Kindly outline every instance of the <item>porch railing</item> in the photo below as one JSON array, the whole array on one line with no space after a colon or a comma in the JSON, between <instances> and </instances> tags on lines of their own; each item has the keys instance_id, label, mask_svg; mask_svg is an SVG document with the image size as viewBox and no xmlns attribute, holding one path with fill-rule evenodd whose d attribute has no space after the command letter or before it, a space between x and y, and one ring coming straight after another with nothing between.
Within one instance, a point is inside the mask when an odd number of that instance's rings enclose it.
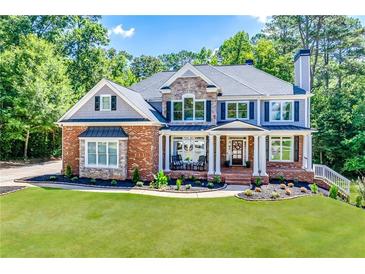
<instances>
[{"instance_id":1,"label":"porch railing","mask_svg":"<svg viewBox=\"0 0 365 274\"><path fill-rule=\"evenodd\" d=\"M351 194L350 193L350 187L351 181L335 171L325 165L314 164L313 166L314 168L314 172L315 178L324 179L330 184L332 185L336 185L339 189L341 191L347 195Z\"/></svg>"}]
</instances>

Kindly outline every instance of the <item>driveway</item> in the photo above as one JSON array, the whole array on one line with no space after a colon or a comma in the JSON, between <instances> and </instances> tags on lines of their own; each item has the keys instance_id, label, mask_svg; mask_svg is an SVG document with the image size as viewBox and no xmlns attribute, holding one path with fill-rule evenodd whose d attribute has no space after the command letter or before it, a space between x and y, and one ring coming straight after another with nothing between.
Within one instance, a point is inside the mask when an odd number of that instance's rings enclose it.
<instances>
[{"instance_id":1,"label":"driveway","mask_svg":"<svg viewBox=\"0 0 365 274\"><path fill-rule=\"evenodd\" d=\"M14 183L13 180L18 179L23 177L36 176L45 174L49 174L60 173L61 167L61 160L57 160L55 161L49 161L37 164L34 164L26 166L19 167L5 168L0 168L0 186L3 187L3 186L28 185L23 183Z\"/></svg>"}]
</instances>

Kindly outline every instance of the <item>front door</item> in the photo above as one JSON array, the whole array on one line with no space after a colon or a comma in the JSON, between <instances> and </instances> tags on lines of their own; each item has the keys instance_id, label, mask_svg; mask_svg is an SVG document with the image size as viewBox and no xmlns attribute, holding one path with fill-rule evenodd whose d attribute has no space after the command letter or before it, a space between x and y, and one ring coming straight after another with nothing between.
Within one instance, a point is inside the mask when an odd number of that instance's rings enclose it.
<instances>
[{"instance_id":1,"label":"front door","mask_svg":"<svg viewBox=\"0 0 365 274\"><path fill-rule=\"evenodd\" d=\"M243 165L243 140L232 140L232 165Z\"/></svg>"}]
</instances>

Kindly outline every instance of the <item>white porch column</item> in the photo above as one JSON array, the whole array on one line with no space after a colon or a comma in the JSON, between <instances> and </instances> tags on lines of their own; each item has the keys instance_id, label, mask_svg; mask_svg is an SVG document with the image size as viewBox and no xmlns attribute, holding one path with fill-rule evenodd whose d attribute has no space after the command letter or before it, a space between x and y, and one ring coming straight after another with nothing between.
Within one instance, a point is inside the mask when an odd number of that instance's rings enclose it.
<instances>
[{"instance_id":1,"label":"white porch column","mask_svg":"<svg viewBox=\"0 0 365 274\"><path fill-rule=\"evenodd\" d=\"M213 143L214 141L214 137L213 135L209 135L209 151L208 168L208 174L212 175L213 173L214 175L214 147Z\"/></svg>"},{"instance_id":2,"label":"white porch column","mask_svg":"<svg viewBox=\"0 0 365 274\"><path fill-rule=\"evenodd\" d=\"M260 127L261 123L261 102L258 98L257 102L257 106L256 111L257 109L257 116L256 114L257 120L257 125L259 125Z\"/></svg>"},{"instance_id":3,"label":"white porch column","mask_svg":"<svg viewBox=\"0 0 365 274\"><path fill-rule=\"evenodd\" d=\"M312 134L308 135L308 145L307 143L308 148L308 152L307 159L308 157L307 165L307 169L308 171L312 171L312 135L310 135Z\"/></svg>"},{"instance_id":4,"label":"white porch column","mask_svg":"<svg viewBox=\"0 0 365 274\"><path fill-rule=\"evenodd\" d=\"M254 137L254 151L253 168L253 176L259 176L258 169L259 161L258 157L259 159L258 142L258 137L256 134Z\"/></svg>"},{"instance_id":5,"label":"white porch column","mask_svg":"<svg viewBox=\"0 0 365 274\"><path fill-rule=\"evenodd\" d=\"M260 164L259 166L261 173L259 173L261 177L262 176L267 176L266 169L266 136L259 136L259 160Z\"/></svg>"},{"instance_id":6,"label":"white porch column","mask_svg":"<svg viewBox=\"0 0 365 274\"><path fill-rule=\"evenodd\" d=\"M166 138L165 145L165 171L168 172L170 171L170 135L165 135L165 140Z\"/></svg>"},{"instance_id":7,"label":"white porch column","mask_svg":"<svg viewBox=\"0 0 365 274\"><path fill-rule=\"evenodd\" d=\"M216 135L216 158L215 173L216 175L220 175L221 174L220 169L221 164L220 161L220 135Z\"/></svg>"},{"instance_id":8,"label":"white porch column","mask_svg":"<svg viewBox=\"0 0 365 274\"><path fill-rule=\"evenodd\" d=\"M159 171L163 170L163 136L161 133L159 136L159 163L158 161L159 167Z\"/></svg>"},{"instance_id":9,"label":"white porch column","mask_svg":"<svg viewBox=\"0 0 365 274\"><path fill-rule=\"evenodd\" d=\"M302 160L303 162L302 167L303 169L307 169L308 167L308 135L304 135L303 138L303 149L302 147L303 155L303 160Z\"/></svg>"}]
</instances>

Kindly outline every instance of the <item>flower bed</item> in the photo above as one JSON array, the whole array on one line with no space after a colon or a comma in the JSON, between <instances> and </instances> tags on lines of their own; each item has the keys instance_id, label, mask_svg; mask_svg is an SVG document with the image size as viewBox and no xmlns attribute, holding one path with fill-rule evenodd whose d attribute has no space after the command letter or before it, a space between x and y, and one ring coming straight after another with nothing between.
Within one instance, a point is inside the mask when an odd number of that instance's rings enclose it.
<instances>
[{"instance_id":1,"label":"flower bed","mask_svg":"<svg viewBox=\"0 0 365 274\"><path fill-rule=\"evenodd\" d=\"M132 189L151 190L171 192L187 193L191 193L213 191L225 188L227 186L223 183L208 185L207 181L188 180L184 180L184 181L179 190L177 189L176 180L170 180L168 184L160 189L156 189L151 187L149 182L139 182L136 184L129 180L108 180L85 178L71 177L71 178L61 175L41 175L43 176L29 177L24 179L18 180L23 182L30 183L42 183L65 184L79 185L91 187L111 188Z\"/></svg>"},{"instance_id":2,"label":"flower bed","mask_svg":"<svg viewBox=\"0 0 365 274\"><path fill-rule=\"evenodd\" d=\"M247 200L277 200L288 199L305 196L311 195L315 194L311 190L308 183L300 183L294 184L291 187L286 184L281 184L273 183L275 184L261 185L259 188L251 185L251 188L241 193L237 194L237 197ZM321 193L328 196L328 192L325 189L318 188L318 193Z\"/></svg>"}]
</instances>

